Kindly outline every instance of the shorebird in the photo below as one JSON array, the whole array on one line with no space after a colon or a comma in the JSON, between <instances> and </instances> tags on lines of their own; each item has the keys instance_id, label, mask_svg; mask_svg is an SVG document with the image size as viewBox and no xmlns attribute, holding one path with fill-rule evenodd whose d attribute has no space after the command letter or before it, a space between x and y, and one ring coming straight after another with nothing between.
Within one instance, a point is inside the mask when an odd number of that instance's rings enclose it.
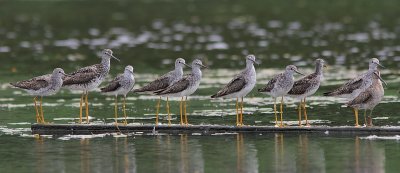
<instances>
[{"instance_id":1,"label":"shorebird","mask_svg":"<svg viewBox=\"0 0 400 173\"><path fill-rule=\"evenodd\" d=\"M304 77L294 82L292 89L288 92L288 96L295 98L300 99L300 102L298 108L298 112L299 126L302 126L301 121L301 111L303 108L306 125L307 126L309 126L306 108L306 97L313 95L318 89L322 80L323 80L323 68L326 67L325 62L323 59L316 59L315 64L315 72Z\"/></svg>"},{"instance_id":2,"label":"shorebird","mask_svg":"<svg viewBox=\"0 0 400 173\"><path fill-rule=\"evenodd\" d=\"M367 111L368 110L370 110L369 118L370 118L373 110L376 105L380 103L384 95L384 89L382 85L383 82L386 86L387 85L385 81L380 77L380 73L377 69L373 74L373 83L364 91L360 93L357 97L350 101L345 104L348 106L354 108L355 118L355 126L357 127L359 126L358 121L358 111L359 109L364 110L364 120L365 126L368 126L373 124L371 123L367 123L366 117Z\"/></svg>"},{"instance_id":3,"label":"shorebird","mask_svg":"<svg viewBox=\"0 0 400 173\"><path fill-rule=\"evenodd\" d=\"M380 66L384 68L379 62L380 61L376 58L372 58L370 62L369 63L369 69L367 72L363 73L355 78L352 79L347 82L338 88L332 91L324 93L324 96L330 96L341 97L346 98L350 100L354 99L357 96L363 91L371 85L373 80L373 73L379 68L376 66Z\"/></svg>"},{"instance_id":4,"label":"shorebird","mask_svg":"<svg viewBox=\"0 0 400 173\"><path fill-rule=\"evenodd\" d=\"M164 96L177 97L181 97L180 106L180 111L181 125L185 124L188 125L188 122L186 110L186 106L187 96L191 95L192 94L198 89L202 75L201 68L207 68L207 67L203 65L201 60L197 59L196 59L191 64L192 72L193 73L186 75L181 79L164 89L159 91L155 92L156 95ZM183 115L184 115L185 121L184 123L183 119Z\"/></svg>"},{"instance_id":5,"label":"shorebird","mask_svg":"<svg viewBox=\"0 0 400 173\"><path fill-rule=\"evenodd\" d=\"M135 82L133 71L133 67L129 65L125 67L124 73L118 75L106 86L102 88L101 87L101 92L105 93L108 95L114 95L115 97L115 103L114 107L115 117L115 122L117 126L118 124L117 120L118 118L118 95L122 95L124 97L123 100L123 107L124 121L124 125L127 125L126 104L126 95L133 89Z\"/></svg>"},{"instance_id":6,"label":"shorebird","mask_svg":"<svg viewBox=\"0 0 400 173\"><path fill-rule=\"evenodd\" d=\"M212 98L216 98L220 97L225 98L236 98L236 125L238 126L242 126L243 124L243 97L245 97L254 87L256 83L256 73L254 65L254 63L259 64L257 63L254 55L249 55L247 56L246 57L246 67L243 71L238 74L225 86L215 94L210 97ZM239 112L239 98L241 98L240 115Z\"/></svg>"},{"instance_id":7,"label":"shorebird","mask_svg":"<svg viewBox=\"0 0 400 173\"><path fill-rule=\"evenodd\" d=\"M377 58L372 58L369 63L369 68L367 72L361 74L355 78L352 79L347 82L338 88L332 91L324 93L323 95L326 96L331 96L347 98L348 100L352 100L357 97L360 93L364 91L373 83L374 73L378 70L378 66L384 68L384 66L382 66ZM353 107L354 113L358 115L358 110L354 109ZM357 121L356 126L358 126L358 122Z\"/></svg>"},{"instance_id":8,"label":"shorebird","mask_svg":"<svg viewBox=\"0 0 400 173\"><path fill-rule=\"evenodd\" d=\"M43 112L42 104L43 96L47 96L52 95L58 92L60 89L63 83L62 77L66 75L63 70L64 69L58 68L57 68L53 70L52 74L43 75L41 76L35 77L31 79L17 82L13 83L9 83L13 86L22 89L26 91L31 95L35 96L34 99L34 103L36 114L36 119L37 123L45 123ZM39 109L37 105L37 97L40 96L40 112L39 114Z\"/></svg>"},{"instance_id":9,"label":"shorebird","mask_svg":"<svg viewBox=\"0 0 400 173\"><path fill-rule=\"evenodd\" d=\"M184 66L191 68L190 66L186 64L184 59L182 58L178 58L175 62L175 69L165 74L153 81L141 88L133 90L138 93L143 92L147 92L152 93L166 89L169 86L179 80L182 79ZM160 95L156 108L156 120L155 124L158 125L159 115L159 111L161 99ZM167 106L166 106L168 114L168 123L171 124L170 114L168 96L167 98Z\"/></svg>"},{"instance_id":10,"label":"shorebird","mask_svg":"<svg viewBox=\"0 0 400 173\"><path fill-rule=\"evenodd\" d=\"M274 98L274 106L275 122L275 126L283 127L283 97L290 91L293 86L294 82L294 78L293 75L295 72L299 74L304 75L298 71L296 66L292 65L288 65L283 73L281 73L275 76L267 83L265 87L258 89L259 92L268 94ZM280 112L280 125L278 125L277 115L276 104L277 97L281 97Z\"/></svg>"},{"instance_id":11,"label":"shorebird","mask_svg":"<svg viewBox=\"0 0 400 173\"><path fill-rule=\"evenodd\" d=\"M110 59L113 58L120 62L120 60L114 56L112 50L108 49L104 49L101 53L100 56L102 60L100 64L96 64L91 66L84 67L76 71L69 74L64 79L63 86L71 90L78 90L83 91L80 101L80 110L79 123L82 123L82 118L83 100L85 100L86 116L86 123L89 123L88 95L89 91L90 91L98 87L104 79L108 74L110 69Z\"/></svg>"}]
</instances>

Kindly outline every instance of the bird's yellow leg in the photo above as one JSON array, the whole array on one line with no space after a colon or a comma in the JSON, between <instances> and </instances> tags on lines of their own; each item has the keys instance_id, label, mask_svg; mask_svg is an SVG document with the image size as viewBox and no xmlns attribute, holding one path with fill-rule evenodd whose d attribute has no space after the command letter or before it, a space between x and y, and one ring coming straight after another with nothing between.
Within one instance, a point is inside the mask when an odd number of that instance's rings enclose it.
<instances>
[{"instance_id":1,"label":"bird's yellow leg","mask_svg":"<svg viewBox=\"0 0 400 173\"><path fill-rule=\"evenodd\" d=\"M167 107L166 105L168 116L168 126L172 125L171 124L170 108L169 103L169 99L167 96Z\"/></svg>"},{"instance_id":2,"label":"bird's yellow leg","mask_svg":"<svg viewBox=\"0 0 400 173\"><path fill-rule=\"evenodd\" d=\"M355 118L355 127L359 127L358 118L358 109L356 108L354 108Z\"/></svg>"},{"instance_id":3,"label":"bird's yellow leg","mask_svg":"<svg viewBox=\"0 0 400 173\"><path fill-rule=\"evenodd\" d=\"M366 115L367 113L367 109L365 109L364 112L364 125L367 126L368 126L367 123Z\"/></svg>"},{"instance_id":4,"label":"bird's yellow leg","mask_svg":"<svg viewBox=\"0 0 400 173\"><path fill-rule=\"evenodd\" d=\"M243 97L241 97L241 105L240 118L240 126L243 126Z\"/></svg>"},{"instance_id":5,"label":"bird's yellow leg","mask_svg":"<svg viewBox=\"0 0 400 173\"><path fill-rule=\"evenodd\" d=\"M283 96L281 97L280 112L280 127L283 127Z\"/></svg>"},{"instance_id":6,"label":"bird's yellow leg","mask_svg":"<svg viewBox=\"0 0 400 173\"><path fill-rule=\"evenodd\" d=\"M183 102L183 97L181 97L179 108L180 108L180 124L183 125L183 111L182 113L183 109L183 104L182 106Z\"/></svg>"},{"instance_id":7,"label":"bird's yellow leg","mask_svg":"<svg viewBox=\"0 0 400 173\"><path fill-rule=\"evenodd\" d=\"M41 119L41 123L45 123L43 109L43 105L42 107L43 104L42 99L43 101L43 96L41 96L40 101L40 107Z\"/></svg>"},{"instance_id":8,"label":"bird's yellow leg","mask_svg":"<svg viewBox=\"0 0 400 173\"><path fill-rule=\"evenodd\" d=\"M278 118L276 105L277 99L275 96L274 101L274 108L275 122L275 127L278 127Z\"/></svg>"},{"instance_id":9,"label":"bird's yellow leg","mask_svg":"<svg viewBox=\"0 0 400 173\"><path fill-rule=\"evenodd\" d=\"M37 105L36 101L37 102L36 98L37 100L37 97L34 97L33 101L34 100L35 111L36 113L36 121L37 123L41 122L39 112Z\"/></svg>"},{"instance_id":10,"label":"bird's yellow leg","mask_svg":"<svg viewBox=\"0 0 400 173\"><path fill-rule=\"evenodd\" d=\"M155 125L157 126L158 125L159 117L159 111L161 99L161 98L160 96L156 107L156 120Z\"/></svg>"},{"instance_id":11,"label":"bird's yellow leg","mask_svg":"<svg viewBox=\"0 0 400 173\"><path fill-rule=\"evenodd\" d=\"M298 119L299 123L298 124L301 128L302 125L301 120L302 122L301 117L301 113L302 103L302 99L301 99L297 109L298 109Z\"/></svg>"},{"instance_id":12,"label":"bird's yellow leg","mask_svg":"<svg viewBox=\"0 0 400 173\"><path fill-rule=\"evenodd\" d=\"M89 124L89 108L88 97L88 93L89 93L87 90L85 99L86 111L86 123Z\"/></svg>"},{"instance_id":13,"label":"bird's yellow leg","mask_svg":"<svg viewBox=\"0 0 400 173\"><path fill-rule=\"evenodd\" d=\"M123 105L124 120L124 125L127 125L127 121L126 106L126 96L124 96Z\"/></svg>"},{"instance_id":14,"label":"bird's yellow leg","mask_svg":"<svg viewBox=\"0 0 400 173\"><path fill-rule=\"evenodd\" d=\"M118 115L118 100L117 102L118 98L116 94L115 98L114 109L115 123L115 125L119 126L118 125L118 119L117 121Z\"/></svg>"},{"instance_id":15,"label":"bird's yellow leg","mask_svg":"<svg viewBox=\"0 0 400 173\"><path fill-rule=\"evenodd\" d=\"M238 99L237 97L236 104L236 126L239 126L239 117L238 108L239 110L238 105Z\"/></svg>"},{"instance_id":16,"label":"bird's yellow leg","mask_svg":"<svg viewBox=\"0 0 400 173\"><path fill-rule=\"evenodd\" d=\"M371 127L373 126L372 119L372 115L373 109L371 109L369 114L368 121L368 126Z\"/></svg>"},{"instance_id":17,"label":"bird's yellow leg","mask_svg":"<svg viewBox=\"0 0 400 173\"><path fill-rule=\"evenodd\" d=\"M186 110L187 104L186 105L187 101L187 96L185 97L184 106L184 111L185 121L186 127L188 124L187 110L187 108Z\"/></svg>"},{"instance_id":18,"label":"bird's yellow leg","mask_svg":"<svg viewBox=\"0 0 400 173\"><path fill-rule=\"evenodd\" d=\"M81 96L80 103L80 111L79 122L81 125L82 121L82 117L83 107L84 93L86 92L83 92Z\"/></svg>"},{"instance_id":19,"label":"bird's yellow leg","mask_svg":"<svg viewBox=\"0 0 400 173\"><path fill-rule=\"evenodd\" d=\"M304 98L303 105L304 116L306 121L306 126L310 126L310 124L308 122L308 117L306 109L306 98Z\"/></svg>"}]
</instances>

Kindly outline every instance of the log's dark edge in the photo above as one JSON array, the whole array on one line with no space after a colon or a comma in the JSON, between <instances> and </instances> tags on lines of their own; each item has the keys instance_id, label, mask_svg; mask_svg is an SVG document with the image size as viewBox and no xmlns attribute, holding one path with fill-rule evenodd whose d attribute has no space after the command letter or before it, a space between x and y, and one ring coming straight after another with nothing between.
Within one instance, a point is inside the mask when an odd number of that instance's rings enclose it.
<instances>
[{"instance_id":1,"label":"log's dark edge","mask_svg":"<svg viewBox=\"0 0 400 173\"><path fill-rule=\"evenodd\" d=\"M83 135L111 133L115 133L119 132L124 133L137 133L135 132L152 133L156 132L159 133L173 134L192 133L199 133L205 135L219 133L319 133L323 134L326 133L333 134L378 135L400 135L400 127L348 127L330 127L326 126L308 127L288 127L280 128L269 126L245 126L241 127L217 125L192 125L188 126L172 125L173 126L161 125L157 126L151 125L129 125L125 126L121 125L117 127L114 125L101 125L71 124L32 124L31 129L33 134L46 135Z\"/></svg>"}]
</instances>

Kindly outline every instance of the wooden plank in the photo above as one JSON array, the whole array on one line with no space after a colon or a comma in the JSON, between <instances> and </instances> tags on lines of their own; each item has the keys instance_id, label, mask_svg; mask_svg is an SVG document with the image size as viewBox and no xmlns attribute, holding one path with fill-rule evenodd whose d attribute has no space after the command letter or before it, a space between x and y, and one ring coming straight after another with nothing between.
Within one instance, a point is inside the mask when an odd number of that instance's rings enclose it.
<instances>
[{"instance_id":1,"label":"wooden plank","mask_svg":"<svg viewBox=\"0 0 400 173\"><path fill-rule=\"evenodd\" d=\"M189 134L197 133L198 134L208 135L218 133L310 133L331 134L372 135L400 135L400 127L353 127L349 126L337 127L322 126L304 127L284 127L282 128L270 126L244 126L240 127L220 125L191 125L187 126L173 125L169 126L165 125L153 126L155 125L119 125L118 128L114 125L92 124L33 124L31 127L33 134L46 135L84 135L110 133L146 133L144 134L153 133L178 134L184 133Z\"/></svg>"}]
</instances>

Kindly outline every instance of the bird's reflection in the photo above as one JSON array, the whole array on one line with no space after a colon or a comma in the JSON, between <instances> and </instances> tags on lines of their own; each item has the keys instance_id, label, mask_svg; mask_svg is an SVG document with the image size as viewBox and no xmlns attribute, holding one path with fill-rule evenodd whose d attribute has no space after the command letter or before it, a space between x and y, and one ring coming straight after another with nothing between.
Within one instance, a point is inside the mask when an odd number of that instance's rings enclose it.
<instances>
[{"instance_id":1,"label":"bird's reflection","mask_svg":"<svg viewBox=\"0 0 400 173\"><path fill-rule=\"evenodd\" d=\"M376 141L366 140L362 140L357 136L356 135L354 142L354 163L353 172L360 173L376 173L385 172L385 152L384 148L377 146L379 145Z\"/></svg>"},{"instance_id":2,"label":"bird's reflection","mask_svg":"<svg viewBox=\"0 0 400 173\"><path fill-rule=\"evenodd\" d=\"M236 172L241 173L255 173L259 172L258 158L257 154L257 150L252 140L246 140L243 133L238 133L236 136L236 157L237 155L236 162Z\"/></svg>"},{"instance_id":3,"label":"bird's reflection","mask_svg":"<svg viewBox=\"0 0 400 173\"><path fill-rule=\"evenodd\" d=\"M81 167L81 171L79 171L83 173L87 173L91 172L90 165L90 157L91 153L90 146L90 140L88 139L81 139L80 142L80 155Z\"/></svg>"}]
</instances>

